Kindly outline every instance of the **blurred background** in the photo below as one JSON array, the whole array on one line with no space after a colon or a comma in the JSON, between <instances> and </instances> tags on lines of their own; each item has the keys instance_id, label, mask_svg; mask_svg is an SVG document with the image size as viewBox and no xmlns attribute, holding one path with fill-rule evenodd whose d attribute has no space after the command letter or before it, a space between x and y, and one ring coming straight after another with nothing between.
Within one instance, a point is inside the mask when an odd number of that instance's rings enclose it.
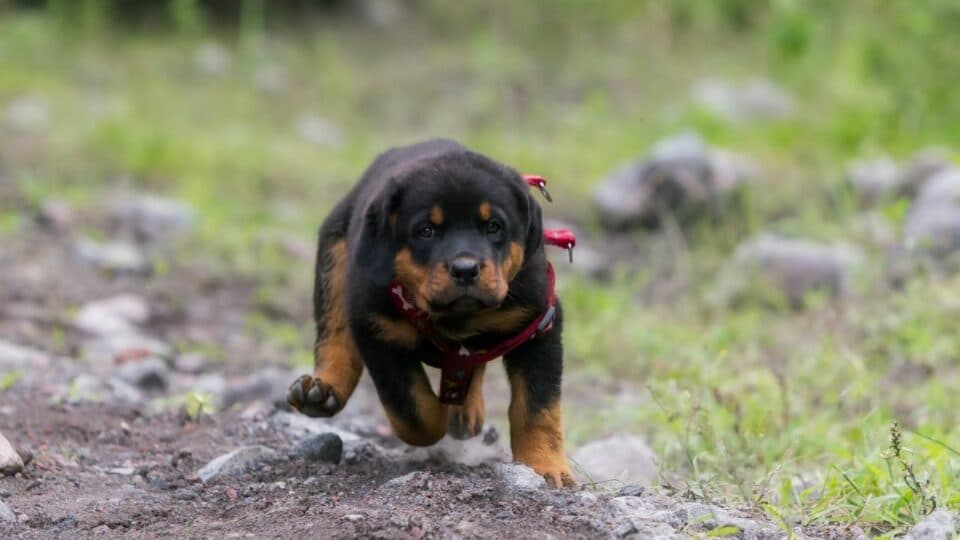
<instances>
[{"instance_id":1,"label":"blurred background","mask_svg":"<svg viewBox=\"0 0 960 540\"><path fill-rule=\"evenodd\" d=\"M571 266L561 251L552 252L567 309L565 413L570 450L617 433L648 447L658 463L651 481L705 497L753 504L779 519L906 526L935 505L960 509L960 332L960 277L955 272L960 242L960 170L955 165L960 137L960 5L952 0L897 1L731 0L509 2L417 0L8 0L0 3L0 290L8 309L0 322L0 337L76 357L86 343L61 325L29 325L23 305L52 317L73 317L89 301L120 291L150 300L150 329L182 356L234 374L270 365L302 371L310 364L312 264L315 228L377 153L389 147L438 136L451 137L522 171L547 176L555 202L543 206L550 225L574 228L581 239ZM889 437L894 421L902 427L902 448ZM215 385L188 394L202 402Z\"/></svg>"}]
</instances>

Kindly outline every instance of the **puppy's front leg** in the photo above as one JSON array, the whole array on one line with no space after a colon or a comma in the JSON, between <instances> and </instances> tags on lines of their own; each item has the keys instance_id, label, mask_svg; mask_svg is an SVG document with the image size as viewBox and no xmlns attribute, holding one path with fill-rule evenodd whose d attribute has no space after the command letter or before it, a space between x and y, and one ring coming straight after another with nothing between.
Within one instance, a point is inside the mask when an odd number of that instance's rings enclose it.
<instances>
[{"instance_id":1,"label":"puppy's front leg","mask_svg":"<svg viewBox=\"0 0 960 540\"><path fill-rule=\"evenodd\" d=\"M560 402L562 367L562 355L560 310L558 305L557 316L553 328L548 334L532 340L504 357L504 361L511 386L511 400L509 408L511 443L514 460L528 465L545 478L550 486L575 486L564 449L564 440L561 422Z\"/></svg>"},{"instance_id":2,"label":"puppy's front leg","mask_svg":"<svg viewBox=\"0 0 960 540\"><path fill-rule=\"evenodd\" d=\"M400 348L381 342L375 332L364 326L358 329L357 344L390 422L397 436L408 444L416 446L429 446L440 440L447 433L447 407L441 403L431 387L426 374L414 351Z\"/></svg>"}]
</instances>

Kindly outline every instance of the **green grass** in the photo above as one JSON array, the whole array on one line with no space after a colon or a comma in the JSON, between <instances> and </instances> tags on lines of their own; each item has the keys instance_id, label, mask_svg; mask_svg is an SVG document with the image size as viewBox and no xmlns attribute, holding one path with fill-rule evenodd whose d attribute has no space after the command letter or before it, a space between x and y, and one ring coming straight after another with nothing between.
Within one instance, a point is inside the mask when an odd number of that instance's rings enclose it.
<instances>
[{"instance_id":1,"label":"green grass","mask_svg":"<svg viewBox=\"0 0 960 540\"><path fill-rule=\"evenodd\" d=\"M621 430L645 435L662 456L665 481L678 490L753 506L786 523L859 525L890 535L920 518L932 496L940 506L960 510L960 435L954 411L960 410L960 337L954 324L960 311L960 277L921 274L897 291L879 281L884 255L857 226L861 209L842 179L845 162L884 151L900 158L927 144L960 144L960 96L955 91L958 10L949 2L746 2L740 1L647 3L563 1L547 5L514 3L491 10L482 2L465 2L460 12L426 0L417 16L389 30L362 27L340 18L327 18L305 29L263 31L259 18L250 14L238 31L213 26L179 1L175 29L149 32L137 27L109 33L110 22L90 11L83 26L41 13L0 14L0 103L21 95L39 96L50 104L51 126L38 134L18 134L18 151L0 150L0 162L31 206L54 194L84 208L98 205L108 186L123 183L184 198L201 211L201 225L178 251L181 265L194 260L257 280L256 302L263 305L310 297L310 263L292 263L274 241L288 235L309 241L321 219L376 153L389 146L434 136L451 136L517 167L549 177L556 201L545 213L593 222L588 196L595 182L619 163L633 159L662 137L686 130L700 131L710 142L751 156L761 171L741 210L718 225L702 224L686 232L687 251L677 256L657 248L636 277L621 276L608 286L573 277L560 283L567 310L568 395L592 397L565 405L572 444ZM747 306L733 309L709 301L716 274L739 240L761 231L861 243L871 261L851 300L841 305L816 297L803 312ZM744 78L754 75L773 77L796 97L798 113L791 119L733 124L690 105L686 91L701 76ZM310 328L254 316L248 331L288 349L297 363L308 361ZM319 147L299 137L295 125L306 112L327 119L343 130L342 144ZM231 53L230 68L222 75L201 74L192 61L198 46L217 41ZM666 301L643 301L640 292L657 279L681 272L689 285ZM26 219L16 208L0 204L0 235L17 234ZM256 82L267 66L281 66L287 82L278 92L263 92ZM895 225L904 217L905 202L893 200L878 211ZM890 429L895 420L904 427L899 457L892 450ZM645 246L663 244L658 236L636 233ZM912 483L904 465L910 465L921 486Z\"/></svg>"}]
</instances>

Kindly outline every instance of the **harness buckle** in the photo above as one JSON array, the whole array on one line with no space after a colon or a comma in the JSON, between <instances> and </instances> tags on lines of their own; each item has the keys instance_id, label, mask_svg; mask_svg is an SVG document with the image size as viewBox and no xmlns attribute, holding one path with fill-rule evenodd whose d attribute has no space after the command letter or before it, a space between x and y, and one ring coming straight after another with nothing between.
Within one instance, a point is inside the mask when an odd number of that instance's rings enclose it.
<instances>
[{"instance_id":1,"label":"harness buckle","mask_svg":"<svg viewBox=\"0 0 960 540\"><path fill-rule=\"evenodd\" d=\"M543 317L537 326L536 331L531 337L542 335L550 331L552 327L556 312L556 306L552 305L548 307L548 308Z\"/></svg>"}]
</instances>

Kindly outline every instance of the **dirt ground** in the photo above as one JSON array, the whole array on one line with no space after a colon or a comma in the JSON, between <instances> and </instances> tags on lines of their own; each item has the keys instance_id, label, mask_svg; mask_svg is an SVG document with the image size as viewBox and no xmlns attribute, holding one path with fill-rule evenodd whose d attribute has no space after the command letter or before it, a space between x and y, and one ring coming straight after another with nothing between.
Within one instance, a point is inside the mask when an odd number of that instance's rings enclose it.
<instances>
[{"instance_id":1,"label":"dirt ground","mask_svg":"<svg viewBox=\"0 0 960 540\"><path fill-rule=\"evenodd\" d=\"M366 385L337 424L351 429L340 464L310 463L296 452L296 435L276 420L291 416L268 399L243 402L216 414L190 419L182 406L157 407L157 394L136 403L109 398L79 402L70 398L76 376L88 374L105 377L119 366L88 361L84 351L92 338L73 327L70 317L84 303L122 293L142 295L152 308L147 330L165 343L211 340L235 359L210 367L232 382L275 362L282 369L282 354L266 340L243 339L243 320L252 309L251 284L239 278L224 279L193 269L177 269L161 277L110 274L76 259L70 238L35 229L16 238L5 238L0 260L0 335L3 341L46 353L18 370L16 382L0 393L0 431L30 460L21 474L0 479L0 498L19 517L16 523L0 521L0 538L96 537L333 538L374 537L389 538L598 536L612 526L603 519L604 505L595 495L573 490L544 490L527 493L508 489L489 464L467 466L435 453L405 449L390 435ZM195 472L215 457L247 445L263 445L278 451L278 456L242 474L202 483Z\"/></svg>"}]
</instances>

